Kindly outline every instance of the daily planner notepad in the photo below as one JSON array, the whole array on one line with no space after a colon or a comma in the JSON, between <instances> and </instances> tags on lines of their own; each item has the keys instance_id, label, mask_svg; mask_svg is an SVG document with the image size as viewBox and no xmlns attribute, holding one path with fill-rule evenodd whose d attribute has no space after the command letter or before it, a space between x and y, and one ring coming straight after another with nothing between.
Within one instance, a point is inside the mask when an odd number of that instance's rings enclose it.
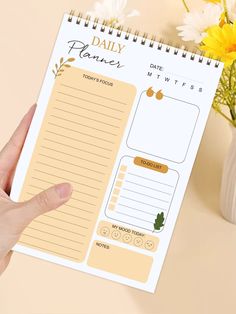
<instances>
[{"instance_id":1,"label":"daily planner notepad","mask_svg":"<svg viewBox=\"0 0 236 314\"><path fill-rule=\"evenodd\" d=\"M222 63L179 49L158 42L146 34L139 36L138 32L133 33L129 30L119 29L81 15L65 14L48 67L38 101L38 105L17 167L10 198L16 201L24 201L55 184L63 182L70 182L74 188L71 199L61 207L37 218L26 228L14 250L144 290L154 292L182 201L186 187L223 67Z\"/></svg>"}]
</instances>

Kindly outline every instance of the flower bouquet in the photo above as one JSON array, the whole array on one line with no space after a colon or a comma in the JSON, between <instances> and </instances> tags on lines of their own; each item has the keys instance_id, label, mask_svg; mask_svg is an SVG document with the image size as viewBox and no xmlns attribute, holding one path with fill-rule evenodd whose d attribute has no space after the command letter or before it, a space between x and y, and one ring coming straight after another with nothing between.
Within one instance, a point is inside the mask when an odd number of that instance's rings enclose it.
<instances>
[{"instance_id":1,"label":"flower bouquet","mask_svg":"<svg viewBox=\"0 0 236 314\"><path fill-rule=\"evenodd\" d=\"M213 103L214 110L227 120L232 127L233 140L228 154L225 161L221 187L221 211L224 217L231 222L236 223L236 0L211 0L205 1L200 11L191 11L185 0L181 0L186 10L182 26L177 27L179 34L183 41L193 41L197 47L205 56L220 60L225 65Z\"/></svg>"}]
</instances>

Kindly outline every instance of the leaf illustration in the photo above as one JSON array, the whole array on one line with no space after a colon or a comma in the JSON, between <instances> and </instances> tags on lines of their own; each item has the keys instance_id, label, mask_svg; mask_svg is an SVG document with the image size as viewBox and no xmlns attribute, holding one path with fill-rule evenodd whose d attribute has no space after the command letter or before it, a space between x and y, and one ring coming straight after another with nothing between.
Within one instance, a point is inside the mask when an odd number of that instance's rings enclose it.
<instances>
[{"instance_id":1,"label":"leaf illustration","mask_svg":"<svg viewBox=\"0 0 236 314\"><path fill-rule=\"evenodd\" d=\"M68 58L68 59L64 61L64 59L65 58L61 57L59 63L60 61L59 66L56 62L55 65L55 69L52 70L53 73L56 79L57 76L61 76L62 74L62 72L66 71L63 69L64 67L68 68L72 66L66 63L71 62L72 62L76 60L75 58Z\"/></svg>"},{"instance_id":2,"label":"leaf illustration","mask_svg":"<svg viewBox=\"0 0 236 314\"><path fill-rule=\"evenodd\" d=\"M154 223L153 226L154 224L154 232L155 230L159 231L164 225L164 220L165 220L164 216L164 212L160 212L162 213L158 213Z\"/></svg>"}]
</instances>

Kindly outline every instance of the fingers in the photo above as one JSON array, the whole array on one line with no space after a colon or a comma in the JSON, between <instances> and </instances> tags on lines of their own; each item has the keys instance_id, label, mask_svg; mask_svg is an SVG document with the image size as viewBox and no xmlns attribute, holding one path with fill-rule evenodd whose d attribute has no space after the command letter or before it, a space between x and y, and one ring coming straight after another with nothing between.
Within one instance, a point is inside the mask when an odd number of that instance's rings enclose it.
<instances>
[{"instance_id":1,"label":"fingers","mask_svg":"<svg viewBox=\"0 0 236 314\"><path fill-rule=\"evenodd\" d=\"M33 197L32 199L21 204L19 211L20 219L25 226L38 216L56 208L68 201L72 193L72 186L68 183L63 183L54 186L48 189Z\"/></svg>"},{"instance_id":2,"label":"fingers","mask_svg":"<svg viewBox=\"0 0 236 314\"><path fill-rule=\"evenodd\" d=\"M6 192L1 189L0 190L0 200L10 200L10 198Z\"/></svg>"},{"instance_id":3,"label":"fingers","mask_svg":"<svg viewBox=\"0 0 236 314\"><path fill-rule=\"evenodd\" d=\"M7 267L10 261L11 257L13 253L13 251L11 251L1 260L0 261L0 275L2 274Z\"/></svg>"},{"instance_id":4,"label":"fingers","mask_svg":"<svg viewBox=\"0 0 236 314\"><path fill-rule=\"evenodd\" d=\"M33 105L23 118L7 144L5 145L3 149L0 153L0 173L2 177L4 173L7 173L14 169L19 158L25 139L31 122L37 105ZM2 178L0 183L2 188L6 188L3 186L6 180Z\"/></svg>"}]
</instances>

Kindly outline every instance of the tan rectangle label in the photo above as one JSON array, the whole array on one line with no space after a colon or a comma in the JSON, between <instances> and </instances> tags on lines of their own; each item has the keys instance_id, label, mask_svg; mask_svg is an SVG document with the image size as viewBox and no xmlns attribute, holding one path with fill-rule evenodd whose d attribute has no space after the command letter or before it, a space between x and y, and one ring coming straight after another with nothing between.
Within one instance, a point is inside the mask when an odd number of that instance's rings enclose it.
<instances>
[{"instance_id":1,"label":"tan rectangle label","mask_svg":"<svg viewBox=\"0 0 236 314\"><path fill-rule=\"evenodd\" d=\"M67 181L73 185L73 194L69 202L58 209L37 218L25 229L20 239L20 243L61 257L79 262L84 259L99 212L122 138L136 92L135 86L77 68L73 67L67 69L56 79L36 144L19 200L24 201L52 185Z\"/></svg>"},{"instance_id":2,"label":"tan rectangle label","mask_svg":"<svg viewBox=\"0 0 236 314\"><path fill-rule=\"evenodd\" d=\"M150 160L140 157L135 157L134 160L134 164L159 172L163 173L167 173L168 171L168 166L163 164L158 163L154 161Z\"/></svg>"},{"instance_id":3,"label":"tan rectangle label","mask_svg":"<svg viewBox=\"0 0 236 314\"><path fill-rule=\"evenodd\" d=\"M137 231L128 227L124 227L116 224L105 221L100 221L99 226L97 231L98 235L111 239L142 249L154 252L156 251L158 246L159 240L159 238L140 232Z\"/></svg>"},{"instance_id":4,"label":"tan rectangle label","mask_svg":"<svg viewBox=\"0 0 236 314\"><path fill-rule=\"evenodd\" d=\"M113 245L98 241L94 241L89 257L88 262L89 266L115 274L134 280L142 282L147 282L148 278L152 265L153 259L152 257L135 252Z\"/></svg>"}]
</instances>

